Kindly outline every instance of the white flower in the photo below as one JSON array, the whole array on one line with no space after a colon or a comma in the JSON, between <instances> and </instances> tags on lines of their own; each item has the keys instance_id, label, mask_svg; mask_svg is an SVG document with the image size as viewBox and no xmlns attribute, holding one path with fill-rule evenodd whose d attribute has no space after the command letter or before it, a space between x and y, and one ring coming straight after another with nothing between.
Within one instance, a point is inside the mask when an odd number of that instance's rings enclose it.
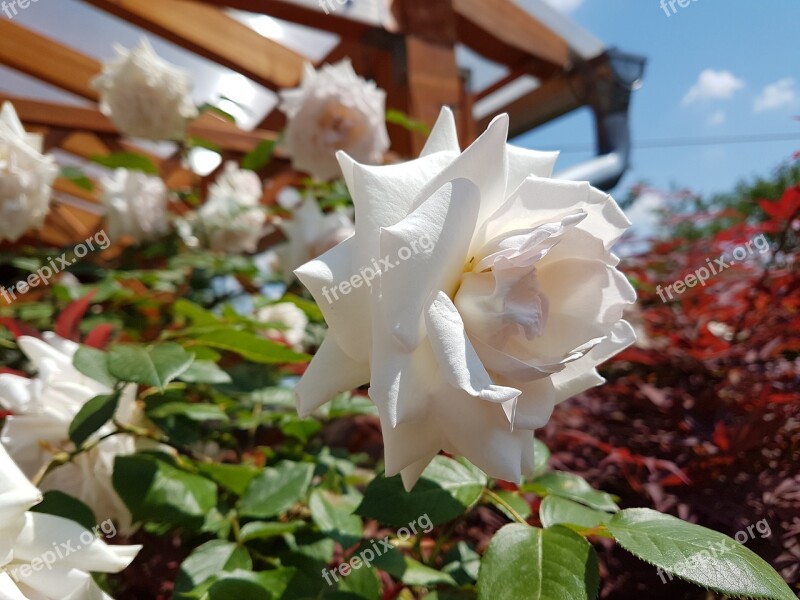
<instances>
[{"instance_id":1,"label":"white flower","mask_svg":"<svg viewBox=\"0 0 800 600\"><path fill-rule=\"evenodd\" d=\"M142 546L110 546L76 523L65 518L27 511L42 500L41 493L26 479L0 443L0 597L4 600L112 600L95 583L89 572L117 573L126 568L138 554Z\"/></svg>"},{"instance_id":2,"label":"white flower","mask_svg":"<svg viewBox=\"0 0 800 600\"><path fill-rule=\"evenodd\" d=\"M623 309L635 300L634 290L615 267L619 261L609 250L630 224L611 197L583 183L549 179L557 155L507 146L508 116L499 116L470 148L460 154L453 114L445 108L419 160L383 167L363 166L341 152L338 157L355 205L356 234L319 258L295 271L317 300L331 330L297 387L299 413L308 414L341 392L370 382L370 396L379 409L384 436L387 476L401 472L407 488L413 485L429 461L441 450L466 457L493 477L517 481L533 467L533 430L546 424L556 403L603 381L594 367L634 341L633 329L621 319ZM336 287L341 292L337 300L323 300Z\"/></svg>"},{"instance_id":3,"label":"white flower","mask_svg":"<svg viewBox=\"0 0 800 600\"><path fill-rule=\"evenodd\" d=\"M85 403L98 395L111 393L109 387L82 374L71 364L78 345L46 331L44 341L30 337L19 337L18 346L37 369L36 377L30 378L10 374L0 374L0 405L13 413L6 421L0 434L0 440L25 474L32 479L58 452L75 450L68 433L69 425ZM127 435L116 435L105 440L92 450L80 454L71 462L51 471L40 484L43 490L57 490L71 495L83 501L99 516L116 520L123 531L130 531L131 515L111 484L115 456L132 454L137 450L134 438ZM136 424L140 416L135 404L135 386L127 386L123 392L115 418L123 423ZM101 436L113 430L109 424L94 435Z\"/></svg>"},{"instance_id":4,"label":"white flower","mask_svg":"<svg viewBox=\"0 0 800 600\"><path fill-rule=\"evenodd\" d=\"M189 73L166 62L157 55L147 39L143 39L132 51L119 46L115 47L118 57L103 63L103 73L93 80L92 86L100 92L101 111L111 119L119 130L125 135L156 140L179 140L184 138L188 121L198 117L198 112L190 97L191 83Z\"/></svg>"},{"instance_id":5,"label":"white flower","mask_svg":"<svg viewBox=\"0 0 800 600\"><path fill-rule=\"evenodd\" d=\"M208 200L197 212L208 239L209 246L212 250L232 253L255 252L262 236L266 215L265 210L260 205L263 189L261 181L257 174L248 170L242 170L234 162L228 162L223 173L209 189Z\"/></svg>"},{"instance_id":6,"label":"white flower","mask_svg":"<svg viewBox=\"0 0 800 600\"><path fill-rule=\"evenodd\" d=\"M318 72L307 63L301 87L282 91L280 109L287 115L288 123L285 133L285 148L297 169L304 171L321 180L328 180L340 175L335 155L338 150L344 150L357 160L366 163L379 164L390 144L385 122L385 106L386 94L372 82L367 82L356 74L348 58L334 65L325 65Z\"/></svg>"},{"instance_id":7,"label":"white flower","mask_svg":"<svg viewBox=\"0 0 800 600\"><path fill-rule=\"evenodd\" d=\"M160 177L148 175L144 173L120 168L114 171L113 175L104 177L101 181L102 199L107 209L106 220L109 236L115 241L127 235L138 243L155 239L167 233L168 229L168 189Z\"/></svg>"},{"instance_id":8,"label":"white flower","mask_svg":"<svg viewBox=\"0 0 800 600\"><path fill-rule=\"evenodd\" d=\"M302 343L305 336L306 328L309 322L305 312L292 302L284 302L267 306L259 310L256 315L256 319L261 322L270 324L281 325L282 329L266 329L267 334L271 337L284 340L297 351L302 351Z\"/></svg>"},{"instance_id":9,"label":"white flower","mask_svg":"<svg viewBox=\"0 0 800 600\"><path fill-rule=\"evenodd\" d=\"M278 225L288 240L288 244L278 250L286 281L290 281L293 269L326 252L355 233L355 226L350 216L339 210L325 214L313 197L307 197L294 210L292 220L279 221Z\"/></svg>"},{"instance_id":10,"label":"white flower","mask_svg":"<svg viewBox=\"0 0 800 600\"><path fill-rule=\"evenodd\" d=\"M30 229L41 227L48 212L53 182L58 172L57 168L52 157L41 155L43 140L41 134L30 134L25 131L12 104L5 102L0 111L0 241L7 240L14 242Z\"/></svg>"}]
</instances>

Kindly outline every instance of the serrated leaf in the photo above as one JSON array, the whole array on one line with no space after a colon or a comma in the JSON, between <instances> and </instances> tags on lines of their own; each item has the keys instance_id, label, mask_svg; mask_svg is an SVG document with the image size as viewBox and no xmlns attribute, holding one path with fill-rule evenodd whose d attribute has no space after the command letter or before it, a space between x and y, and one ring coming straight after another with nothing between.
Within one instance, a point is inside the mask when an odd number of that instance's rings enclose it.
<instances>
[{"instance_id":1,"label":"serrated leaf","mask_svg":"<svg viewBox=\"0 0 800 600\"><path fill-rule=\"evenodd\" d=\"M325 491L317 489L312 492L309 501L309 508L311 512L312 519L320 531L337 541L346 548L352 545L363 537L363 525L360 517L353 514L359 503L359 498L352 496L335 495Z\"/></svg>"},{"instance_id":2,"label":"serrated leaf","mask_svg":"<svg viewBox=\"0 0 800 600\"><path fill-rule=\"evenodd\" d=\"M501 490L493 493L506 503L520 516L526 520L531 516L532 512L529 503L517 493ZM511 520L517 519L502 503L498 502L492 498L490 498L493 504Z\"/></svg>"},{"instance_id":3,"label":"serrated leaf","mask_svg":"<svg viewBox=\"0 0 800 600\"><path fill-rule=\"evenodd\" d=\"M69 426L69 438L75 445L79 449L84 443L88 439L112 419L117 409L121 393L116 393L96 396L84 404Z\"/></svg>"},{"instance_id":4,"label":"serrated leaf","mask_svg":"<svg viewBox=\"0 0 800 600\"><path fill-rule=\"evenodd\" d=\"M249 570L253 567L251 558L245 549L235 544L222 540L213 540L196 548L182 563L175 583L175 594L177 598L182 594L190 591L213 577L217 577L221 573L242 569Z\"/></svg>"},{"instance_id":5,"label":"serrated leaf","mask_svg":"<svg viewBox=\"0 0 800 600\"><path fill-rule=\"evenodd\" d=\"M281 536L285 534L293 533L305 526L305 523L299 521L287 522L274 522L256 521L243 525L240 532L240 538L242 542L246 542L254 540L267 539Z\"/></svg>"},{"instance_id":6,"label":"serrated leaf","mask_svg":"<svg viewBox=\"0 0 800 600\"><path fill-rule=\"evenodd\" d=\"M608 528L621 546L639 558L665 571L683 579L730 596L778 600L796 600L796 596L773 568L749 549L723 534L647 508L625 509L615 515L608 523Z\"/></svg>"},{"instance_id":7,"label":"serrated leaf","mask_svg":"<svg viewBox=\"0 0 800 600\"><path fill-rule=\"evenodd\" d=\"M90 532L97 524L97 520L91 508L78 499L59 491L49 491L44 493L42 502L30 508L30 512L42 513L57 516L77 522Z\"/></svg>"},{"instance_id":8,"label":"serrated leaf","mask_svg":"<svg viewBox=\"0 0 800 600\"><path fill-rule=\"evenodd\" d=\"M107 353L97 349L82 345L78 348L73 357L73 366L81 373L92 379L108 386L113 387L118 380L109 373L107 365Z\"/></svg>"},{"instance_id":9,"label":"serrated leaf","mask_svg":"<svg viewBox=\"0 0 800 600\"><path fill-rule=\"evenodd\" d=\"M568 499L553 495L549 495L542 500L539 516L543 526L548 527L560 524L580 531L595 528L607 522L612 516L607 513L595 510Z\"/></svg>"},{"instance_id":10,"label":"serrated leaf","mask_svg":"<svg viewBox=\"0 0 800 600\"><path fill-rule=\"evenodd\" d=\"M195 343L235 353L250 361L261 364L300 363L310 361L310 356L295 352L289 348L276 342L271 341L243 331L227 330L220 330L206 333L199 336L195 339Z\"/></svg>"},{"instance_id":11,"label":"serrated leaf","mask_svg":"<svg viewBox=\"0 0 800 600\"><path fill-rule=\"evenodd\" d=\"M541 529L519 524L509 524L496 533L482 561L478 579L478 600L593 600L597 596L599 585L599 570L596 554L590 543L569 529L558 526L546 529Z\"/></svg>"},{"instance_id":12,"label":"serrated leaf","mask_svg":"<svg viewBox=\"0 0 800 600\"><path fill-rule=\"evenodd\" d=\"M534 438L534 468L533 477L536 477L544 473L548 470L548 466L551 454L548 447L538 439Z\"/></svg>"},{"instance_id":13,"label":"serrated leaf","mask_svg":"<svg viewBox=\"0 0 800 600\"><path fill-rule=\"evenodd\" d=\"M295 575L295 569L289 568L282 568L270 571L254 572L240 569L222 575L208 588L208 600L277 600L283 597L289 583Z\"/></svg>"},{"instance_id":14,"label":"serrated leaf","mask_svg":"<svg viewBox=\"0 0 800 600\"><path fill-rule=\"evenodd\" d=\"M550 494L569 499L578 502L595 509L611 512L617 512L619 508L611 494L593 489L589 483L579 476L563 472L552 472L541 476L521 488L526 491L532 491L542 496Z\"/></svg>"},{"instance_id":15,"label":"serrated leaf","mask_svg":"<svg viewBox=\"0 0 800 600\"><path fill-rule=\"evenodd\" d=\"M230 464L208 463L197 463L198 470L212 479L220 486L238 495L242 495L245 491L250 483L262 470L249 464Z\"/></svg>"},{"instance_id":16,"label":"serrated leaf","mask_svg":"<svg viewBox=\"0 0 800 600\"><path fill-rule=\"evenodd\" d=\"M116 456L113 474L113 486L131 512L135 522L145 521L168 527L187 525L197 526L202 524L206 516L217 504L217 486L211 481L201 476L183 471L152 455L140 454L128 456Z\"/></svg>"},{"instance_id":17,"label":"serrated leaf","mask_svg":"<svg viewBox=\"0 0 800 600\"><path fill-rule=\"evenodd\" d=\"M409 586L432 587L439 584L453 586L457 585L451 575L429 567L402 553L394 549L377 556L373 562L375 566L388 573L398 580Z\"/></svg>"},{"instance_id":18,"label":"serrated leaf","mask_svg":"<svg viewBox=\"0 0 800 600\"><path fill-rule=\"evenodd\" d=\"M361 516L375 519L382 523L398 527L405 526L415 521L422 515L428 515L434 525L445 523L461 515L478 500L487 482L485 474L465 460L459 461L443 456L437 456L425 470L412 492L406 492L399 476L388 478L379 475L367 486L363 499L356 512Z\"/></svg>"},{"instance_id":19,"label":"serrated leaf","mask_svg":"<svg viewBox=\"0 0 800 600\"><path fill-rule=\"evenodd\" d=\"M214 362L206 360L195 360L177 379L188 383L207 384L222 384L231 383L232 379L228 373L223 370Z\"/></svg>"},{"instance_id":20,"label":"serrated leaf","mask_svg":"<svg viewBox=\"0 0 800 600\"><path fill-rule=\"evenodd\" d=\"M267 518L275 516L287 510L307 493L313 474L314 468L312 464L283 461L276 467L268 467L257 477L251 481L240 502L240 513L244 516L258 518Z\"/></svg>"},{"instance_id":21,"label":"serrated leaf","mask_svg":"<svg viewBox=\"0 0 800 600\"><path fill-rule=\"evenodd\" d=\"M143 346L129 345L121 345L113 347L108 354L108 369L111 375L120 380L155 387L163 391L168 384L186 371L194 360L194 356L179 345L174 343L163 343L148 348Z\"/></svg>"}]
</instances>

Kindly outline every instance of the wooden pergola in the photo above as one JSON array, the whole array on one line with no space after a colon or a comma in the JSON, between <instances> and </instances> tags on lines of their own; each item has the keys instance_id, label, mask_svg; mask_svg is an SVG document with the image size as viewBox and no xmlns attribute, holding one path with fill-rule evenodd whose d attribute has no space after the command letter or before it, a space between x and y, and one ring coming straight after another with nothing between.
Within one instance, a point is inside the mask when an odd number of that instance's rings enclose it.
<instances>
[{"instance_id":1,"label":"wooden pergola","mask_svg":"<svg viewBox=\"0 0 800 600\"><path fill-rule=\"evenodd\" d=\"M338 35L340 41L321 64L349 56L359 74L376 81L388 94L388 106L431 126L444 104L455 109L463 144L469 143L493 115L476 115L475 104L512 86L521 76L534 76L540 84L535 89L509 100L492 113L509 112L512 135L522 133L584 105L592 105L597 82L613 80L612 55L604 51L589 57L566 38L510 0L388 0L391 15L382 25L347 18L343 9L326 14L317 8L286 0L82 0L136 26L228 68L274 91L299 85L306 58L233 18L225 9L236 9L269 16ZM126 149L148 154L121 137L112 124L97 108L98 94L89 83L102 70L98 60L0 16L0 64L88 100L92 105L77 107L0 93L0 100L11 100L27 129L45 134L45 150L59 149L82 159ZM275 109L254 130L248 131L206 112L190 126L190 134L216 144L225 158L239 158L265 140L276 139L285 122L281 113ZM56 191L80 202L57 203L48 219L44 242L58 244L97 230L101 215L90 207L99 203L96 192L87 191L62 178L56 181ZM456 62L456 47L460 44L507 68L507 75L484 89L471 91L466 74ZM161 160L151 155L170 188L190 184L194 175L182 166L179 156ZM421 149L425 136L391 125L392 150L403 156L413 156ZM341 7L339 0L331 0L332 6Z\"/></svg>"}]
</instances>

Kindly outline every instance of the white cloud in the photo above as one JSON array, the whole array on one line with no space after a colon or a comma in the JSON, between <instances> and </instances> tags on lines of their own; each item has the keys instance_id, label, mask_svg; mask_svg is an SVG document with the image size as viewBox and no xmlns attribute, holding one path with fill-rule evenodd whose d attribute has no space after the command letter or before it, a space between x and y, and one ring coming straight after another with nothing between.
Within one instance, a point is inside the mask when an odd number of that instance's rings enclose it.
<instances>
[{"instance_id":1,"label":"white cloud","mask_svg":"<svg viewBox=\"0 0 800 600\"><path fill-rule=\"evenodd\" d=\"M792 105L797 101L797 94L795 88L795 80L791 77L782 79L775 83L766 86L756 100L754 107L755 112L761 112L780 108Z\"/></svg>"},{"instance_id":2,"label":"white cloud","mask_svg":"<svg viewBox=\"0 0 800 600\"><path fill-rule=\"evenodd\" d=\"M719 71L711 69L706 69L701 73L697 82L687 93L683 99L683 104L687 105L700 100L722 100L730 98L737 91L745 87L745 83L736 77L730 72L725 70Z\"/></svg>"},{"instance_id":3,"label":"white cloud","mask_svg":"<svg viewBox=\"0 0 800 600\"><path fill-rule=\"evenodd\" d=\"M719 111L714 112L709 119L709 124L714 126L721 125L725 123L727 119L726 113L721 110L717 110Z\"/></svg>"},{"instance_id":4,"label":"white cloud","mask_svg":"<svg viewBox=\"0 0 800 600\"><path fill-rule=\"evenodd\" d=\"M574 11L582 5L583 0L546 0L550 5L559 10L566 13L570 13Z\"/></svg>"}]
</instances>

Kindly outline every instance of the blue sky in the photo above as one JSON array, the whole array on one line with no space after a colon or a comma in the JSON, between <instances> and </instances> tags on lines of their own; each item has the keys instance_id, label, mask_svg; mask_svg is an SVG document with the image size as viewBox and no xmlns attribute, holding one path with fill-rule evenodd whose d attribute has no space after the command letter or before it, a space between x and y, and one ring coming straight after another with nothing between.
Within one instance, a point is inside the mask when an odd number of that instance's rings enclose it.
<instances>
[{"instance_id":1,"label":"blue sky","mask_svg":"<svg viewBox=\"0 0 800 600\"><path fill-rule=\"evenodd\" d=\"M668 18L658 0L547 0L568 12L576 21L609 45L649 58L643 87L635 93L632 110L633 140L653 140L744 135L797 134L798 140L750 144L648 149L634 149L633 166L617 189L617 194L642 179L664 190L673 184L703 193L730 191L738 180L768 173L800 149L800 97L800 57L798 53L800 0L694 0ZM592 121L588 111L579 111L518 138L515 143L529 147L555 149L560 147L591 146L594 142ZM592 153L568 152L561 155L560 168L588 159Z\"/></svg>"}]
</instances>

